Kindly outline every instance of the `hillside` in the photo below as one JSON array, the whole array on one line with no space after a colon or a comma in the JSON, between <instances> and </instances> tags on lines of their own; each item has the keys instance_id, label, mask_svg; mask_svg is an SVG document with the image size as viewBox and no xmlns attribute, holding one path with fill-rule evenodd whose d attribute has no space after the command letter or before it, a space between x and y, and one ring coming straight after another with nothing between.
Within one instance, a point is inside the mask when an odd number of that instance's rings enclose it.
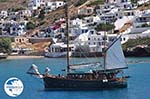
<instances>
[{"instance_id":1,"label":"hillside","mask_svg":"<svg viewBox=\"0 0 150 99\"><path fill-rule=\"evenodd\" d=\"M0 0L0 10L5 10L14 8L27 7L27 1L29 0Z\"/></svg>"}]
</instances>

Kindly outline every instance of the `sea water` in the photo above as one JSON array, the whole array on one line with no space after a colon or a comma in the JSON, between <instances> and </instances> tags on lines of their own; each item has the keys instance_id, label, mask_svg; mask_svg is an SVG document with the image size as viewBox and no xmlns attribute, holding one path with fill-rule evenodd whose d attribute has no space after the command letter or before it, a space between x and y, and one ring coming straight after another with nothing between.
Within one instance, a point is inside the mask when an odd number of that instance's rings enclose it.
<instances>
[{"instance_id":1,"label":"sea water","mask_svg":"<svg viewBox=\"0 0 150 99\"><path fill-rule=\"evenodd\" d=\"M40 73L41 72L42 74L47 66L51 69L51 73L54 74L65 74L65 72L60 71L65 68L66 64L66 59L64 58L53 58L33 59L26 59L0 60L0 99L150 99L150 57L146 57L148 58L127 58L127 62L129 67L126 71L125 69L125 74L131 76L128 80L128 86L127 88L119 89L106 90L94 91L44 91L44 85L42 79L38 79L34 77L27 74L26 73L28 69L32 64L36 64L39 68ZM4 84L6 80L10 78L11 77L16 77L20 79L23 83L24 87L24 89L21 95L15 98L13 98L7 95L4 90ZM75 59L71 59L74 60L70 62L77 63L81 63L87 61L85 58L77 58ZM96 61L100 59L96 58L91 58L87 60L90 61Z\"/></svg>"}]
</instances>

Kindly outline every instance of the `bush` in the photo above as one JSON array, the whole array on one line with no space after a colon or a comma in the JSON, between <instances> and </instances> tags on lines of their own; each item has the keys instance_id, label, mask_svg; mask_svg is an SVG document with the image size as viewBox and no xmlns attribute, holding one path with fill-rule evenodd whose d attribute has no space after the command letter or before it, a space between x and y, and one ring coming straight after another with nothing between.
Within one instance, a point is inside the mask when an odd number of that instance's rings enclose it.
<instances>
[{"instance_id":1,"label":"bush","mask_svg":"<svg viewBox=\"0 0 150 99\"><path fill-rule=\"evenodd\" d=\"M137 0L131 0L131 3L136 4L137 4Z\"/></svg>"},{"instance_id":2,"label":"bush","mask_svg":"<svg viewBox=\"0 0 150 99\"><path fill-rule=\"evenodd\" d=\"M96 26L98 27L94 28L98 31L108 31L114 29L116 27L112 24L106 23L107 24L102 23Z\"/></svg>"},{"instance_id":3,"label":"bush","mask_svg":"<svg viewBox=\"0 0 150 99\"><path fill-rule=\"evenodd\" d=\"M88 1L86 0L79 0L75 5L76 7L81 5L85 3L86 2Z\"/></svg>"},{"instance_id":4,"label":"bush","mask_svg":"<svg viewBox=\"0 0 150 99\"><path fill-rule=\"evenodd\" d=\"M150 27L150 25L148 24L142 24L141 28L142 27Z\"/></svg>"},{"instance_id":5,"label":"bush","mask_svg":"<svg viewBox=\"0 0 150 99\"><path fill-rule=\"evenodd\" d=\"M39 16L37 17L42 20L45 18L45 12L43 8L40 12Z\"/></svg>"},{"instance_id":6,"label":"bush","mask_svg":"<svg viewBox=\"0 0 150 99\"><path fill-rule=\"evenodd\" d=\"M105 0L97 0L95 1L90 3L88 6L99 5L100 4L104 4L105 2Z\"/></svg>"},{"instance_id":7,"label":"bush","mask_svg":"<svg viewBox=\"0 0 150 99\"><path fill-rule=\"evenodd\" d=\"M6 53L10 53L11 51L11 39L9 38L0 38L0 52Z\"/></svg>"},{"instance_id":8,"label":"bush","mask_svg":"<svg viewBox=\"0 0 150 99\"><path fill-rule=\"evenodd\" d=\"M9 0L0 0L0 2L7 2Z\"/></svg>"},{"instance_id":9,"label":"bush","mask_svg":"<svg viewBox=\"0 0 150 99\"><path fill-rule=\"evenodd\" d=\"M28 22L26 26L27 30L34 29L35 28L35 24L31 22Z\"/></svg>"},{"instance_id":10,"label":"bush","mask_svg":"<svg viewBox=\"0 0 150 99\"><path fill-rule=\"evenodd\" d=\"M26 10L26 8L24 7L19 7L10 9L12 12L17 12L21 10Z\"/></svg>"},{"instance_id":11,"label":"bush","mask_svg":"<svg viewBox=\"0 0 150 99\"><path fill-rule=\"evenodd\" d=\"M128 42L127 41L124 45L123 43L123 49L126 50L127 48L131 48L136 46L139 45L146 45L150 46L150 38L149 37L145 37L141 38L142 37L135 39L129 39Z\"/></svg>"}]
</instances>

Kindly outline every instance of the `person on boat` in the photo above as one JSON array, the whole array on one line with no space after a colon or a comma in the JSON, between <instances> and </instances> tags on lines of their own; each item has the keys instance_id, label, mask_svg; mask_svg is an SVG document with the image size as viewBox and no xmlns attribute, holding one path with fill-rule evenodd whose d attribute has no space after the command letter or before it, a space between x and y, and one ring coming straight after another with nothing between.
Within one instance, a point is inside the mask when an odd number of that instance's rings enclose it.
<instances>
[{"instance_id":1,"label":"person on boat","mask_svg":"<svg viewBox=\"0 0 150 99\"><path fill-rule=\"evenodd\" d=\"M50 76L50 69L47 67L46 66L45 72L45 76Z\"/></svg>"}]
</instances>

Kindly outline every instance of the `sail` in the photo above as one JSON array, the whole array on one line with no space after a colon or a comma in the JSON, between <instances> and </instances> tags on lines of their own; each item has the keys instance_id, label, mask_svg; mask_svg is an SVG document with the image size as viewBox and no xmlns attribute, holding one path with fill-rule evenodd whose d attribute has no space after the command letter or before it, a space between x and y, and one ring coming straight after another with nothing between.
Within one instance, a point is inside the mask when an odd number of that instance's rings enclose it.
<instances>
[{"instance_id":1,"label":"sail","mask_svg":"<svg viewBox=\"0 0 150 99\"><path fill-rule=\"evenodd\" d=\"M113 69L120 69L118 68L122 69L127 68L127 64L126 64L124 55L122 49L121 45L120 36L108 49L106 53L106 63L105 68L106 70Z\"/></svg>"}]
</instances>

